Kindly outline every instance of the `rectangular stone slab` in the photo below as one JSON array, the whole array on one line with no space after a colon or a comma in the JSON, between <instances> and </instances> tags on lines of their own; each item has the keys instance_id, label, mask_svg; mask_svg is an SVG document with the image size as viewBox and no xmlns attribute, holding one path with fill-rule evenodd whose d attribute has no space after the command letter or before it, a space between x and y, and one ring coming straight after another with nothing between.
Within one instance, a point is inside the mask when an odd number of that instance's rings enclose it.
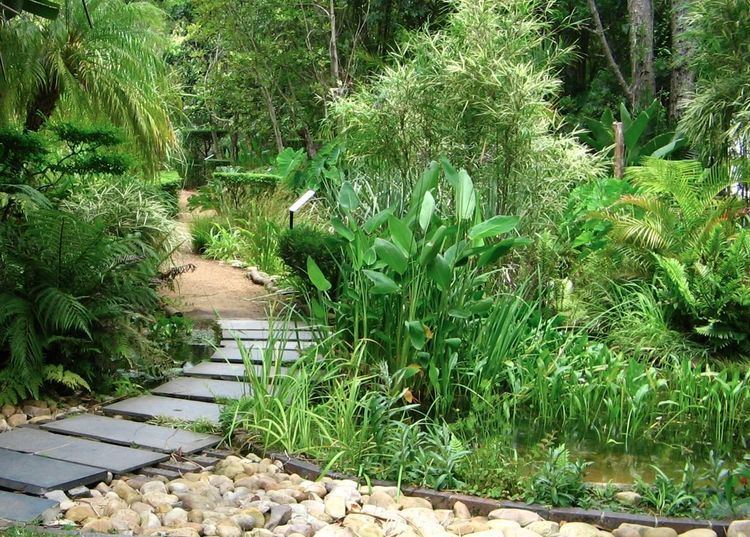
<instances>
[{"instance_id":1,"label":"rectangular stone slab","mask_svg":"<svg viewBox=\"0 0 750 537\"><path fill-rule=\"evenodd\" d=\"M68 489L81 485L86 485L105 480L107 476L107 471L102 469L48 458L4 449L0 449L0 487L32 494L42 494L48 491L58 489Z\"/></svg>"},{"instance_id":2,"label":"rectangular stone slab","mask_svg":"<svg viewBox=\"0 0 750 537\"><path fill-rule=\"evenodd\" d=\"M299 351L311 347L313 343L308 341L292 342L276 342L272 345L265 341L253 341L245 340L239 341L231 339L225 339L220 341L218 348L241 348L263 350L270 348L288 350L294 350Z\"/></svg>"},{"instance_id":3,"label":"rectangular stone slab","mask_svg":"<svg viewBox=\"0 0 750 537\"><path fill-rule=\"evenodd\" d=\"M191 422L203 419L213 423L218 423L220 412L220 405L212 403L152 395L145 395L128 399L106 406L102 409L106 415L120 415L137 419L146 420L159 417L164 417Z\"/></svg>"},{"instance_id":4,"label":"rectangular stone slab","mask_svg":"<svg viewBox=\"0 0 750 537\"><path fill-rule=\"evenodd\" d=\"M202 362L194 365L186 364L183 368L183 375L191 377L227 379L230 380L244 380L247 376L245 364L241 363L213 362ZM287 374L289 368L283 367L276 369L273 366L269 372L270 377L279 374ZM261 376L263 373L263 364L257 364L252 366L256 375Z\"/></svg>"},{"instance_id":5,"label":"rectangular stone slab","mask_svg":"<svg viewBox=\"0 0 750 537\"><path fill-rule=\"evenodd\" d=\"M238 347L221 347L215 351L210 360L216 362L242 363L243 359L242 353ZM284 350L273 353L272 362L274 363L278 362L285 363L292 363L298 360L300 355L298 350ZM253 348L247 350L246 355L251 362L255 364L260 364L264 363L264 352L260 349Z\"/></svg>"},{"instance_id":6,"label":"rectangular stone slab","mask_svg":"<svg viewBox=\"0 0 750 537\"><path fill-rule=\"evenodd\" d=\"M11 492L0 491L0 519L9 520L15 522L29 523L41 519L44 513L49 510L53 510L58 511L59 502L43 498L39 498Z\"/></svg>"},{"instance_id":7,"label":"rectangular stone slab","mask_svg":"<svg viewBox=\"0 0 750 537\"><path fill-rule=\"evenodd\" d=\"M142 447L167 453L179 451L185 454L193 453L219 444L220 438L216 436L168 427L90 414L82 414L42 425L43 429L61 433L100 440L108 443L127 446Z\"/></svg>"},{"instance_id":8,"label":"rectangular stone slab","mask_svg":"<svg viewBox=\"0 0 750 537\"><path fill-rule=\"evenodd\" d=\"M222 329L222 339L237 340L265 341L272 339L275 341L289 341L293 342L300 341L314 341L314 333L308 330L293 330L282 328L275 328L272 330L264 329L260 330Z\"/></svg>"},{"instance_id":9,"label":"rectangular stone slab","mask_svg":"<svg viewBox=\"0 0 750 537\"><path fill-rule=\"evenodd\" d=\"M276 329L289 327L298 328L310 328L306 324L295 321L285 322L287 321L278 321L270 322L266 320L240 319L222 319L217 322L222 329L258 330L267 330L271 326Z\"/></svg>"},{"instance_id":10,"label":"rectangular stone slab","mask_svg":"<svg viewBox=\"0 0 750 537\"><path fill-rule=\"evenodd\" d=\"M18 428L0 435L0 448L43 456L54 459L86 465L107 470L116 474L120 474L156 464L168 459L168 455L160 454L147 450L142 450L119 446L52 433L47 431L29 428Z\"/></svg>"},{"instance_id":11,"label":"rectangular stone slab","mask_svg":"<svg viewBox=\"0 0 750 537\"><path fill-rule=\"evenodd\" d=\"M153 394L174 397L184 398L199 401L211 401L231 399L237 399L250 394L250 388L247 383L227 380L204 379L200 378L178 377L170 381L151 390Z\"/></svg>"}]
</instances>

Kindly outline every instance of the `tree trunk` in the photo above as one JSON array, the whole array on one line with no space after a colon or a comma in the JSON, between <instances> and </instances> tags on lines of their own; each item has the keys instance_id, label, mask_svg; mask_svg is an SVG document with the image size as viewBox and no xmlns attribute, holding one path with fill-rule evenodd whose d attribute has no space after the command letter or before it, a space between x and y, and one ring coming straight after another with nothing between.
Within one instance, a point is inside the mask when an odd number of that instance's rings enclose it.
<instances>
[{"instance_id":1,"label":"tree trunk","mask_svg":"<svg viewBox=\"0 0 750 537\"><path fill-rule=\"evenodd\" d=\"M634 100L633 104L634 112L644 109L653 101L656 91L654 60L654 16L652 0L628 0L628 8L630 23L631 84Z\"/></svg>"},{"instance_id":2,"label":"tree trunk","mask_svg":"<svg viewBox=\"0 0 750 537\"><path fill-rule=\"evenodd\" d=\"M694 73L689 64L689 59L693 52L693 43L687 35L690 0L672 0L671 7L672 59L673 58L671 78L669 112L671 121L676 124L681 117L685 103L693 91L695 79Z\"/></svg>"},{"instance_id":3,"label":"tree trunk","mask_svg":"<svg viewBox=\"0 0 750 537\"><path fill-rule=\"evenodd\" d=\"M606 58L619 84L631 105L633 107L634 98L631 86L626 82L619 66L615 59L611 48L608 42L595 0L588 0L588 4L591 12L594 25L594 29L599 39Z\"/></svg>"},{"instance_id":4,"label":"tree trunk","mask_svg":"<svg viewBox=\"0 0 750 537\"><path fill-rule=\"evenodd\" d=\"M331 66L331 75L335 84L337 89L341 86L340 66L337 43L337 28L335 6L335 0L330 0L329 7L330 33L330 40L329 47ZM336 93L336 89L334 89L334 93Z\"/></svg>"},{"instance_id":5,"label":"tree trunk","mask_svg":"<svg viewBox=\"0 0 750 537\"><path fill-rule=\"evenodd\" d=\"M28 106L25 122L25 128L30 131L37 131L43 126L54 111L60 98L60 88L55 84L47 85L38 92Z\"/></svg>"},{"instance_id":6,"label":"tree trunk","mask_svg":"<svg viewBox=\"0 0 750 537\"><path fill-rule=\"evenodd\" d=\"M261 90L266 101L267 108L274 134L277 150L280 154L284 150L284 146L279 124L274 104L269 90L265 86L261 86Z\"/></svg>"}]
</instances>

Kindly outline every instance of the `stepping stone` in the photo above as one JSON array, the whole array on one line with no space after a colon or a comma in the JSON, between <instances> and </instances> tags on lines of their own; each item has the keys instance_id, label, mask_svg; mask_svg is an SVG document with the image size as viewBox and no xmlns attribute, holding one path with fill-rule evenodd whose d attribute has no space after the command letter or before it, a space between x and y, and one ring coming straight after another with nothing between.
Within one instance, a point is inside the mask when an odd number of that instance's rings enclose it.
<instances>
[{"instance_id":1,"label":"stepping stone","mask_svg":"<svg viewBox=\"0 0 750 537\"><path fill-rule=\"evenodd\" d=\"M45 513L50 510L54 510L55 514L58 510L59 502L43 498L39 498L11 492L0 491L0 519L9 520L15 522L30 523L42 518Z\"/></svg>"},{"instance_id":2,"label":"stepping stone","mask_svg":"<svg viewBox=\"0 0 750 537\"><path fill-rule=\"evenodd\" d=\"M217 322L222 329L257 330L266 330L270 327L277 328L287 327L302 328L309 328L309 326L303 323L296 321L278 321L270 322L266 320L238 319L222 319Z\"/></svg>"},{"instance_id":3,"label":"stepping stone","mask_svg":"<svg viewBox=\"0 0 750 537\"><path fill-rule=\"evenodd\" d=\"M48 458L81 464L107 470L117 474L125 473L148 466L154 465L168 459L168 455L158 454L152 451L141 450L56 434L42 430L30 428L18 428L0 435L0 448L37 455Z\"/></svg>"},{"instance_id":4,"label":"stepping stone","mask_svg":"<svg viewBox=\"0 0 750 537\"><path fill-rule=\"evenodd\" d=\"M0 487L32 494L42 494L51 490L61 489L66 490L78 486L106 480L108 471L102 469L48 458L4 449L0 449Z\"/></svg>"},{"instance_id":5,"label":"stepping stone","mask_svg":"<svg viewBox=\"0 0 750 537\"><path fill-rule=\"evenodd\" d=\"M206 378L214 378L230 380L242 380L248 377L245 364L241 363L211 362L202 362L196 365L186 364L183 369L183 375L191 377ZM284 375L288 373L288 368L282 367L277 370L273 366L269 372L269 376L274 376L278 374ZM257 376L263 376L263 365L252 365Z\"/></svg>"},{"instance_id":6,"label":"stepping stone","mask_svg":"<svg viewBox=\"0 0 750 537\"><path fill-rule=\"evenodd\" d=\"M184 377L178 377L158 387L151 390L152 394L189 399L200 401L209 401L233 399L237 399L250 394L250 387L247 383L225 380L219 380Z\"/></svg>"},{"instance_id":7,"label":"stepping stone","mask_svg":"<svg viewBox=\"0 0 750 537\"><path fill-rule=\"evenodd\" d=\"M119 415L144 420L160 417L170 418L190 422L205 420L214 424L218 424L221 406L214 403L203 402L151 395L146 395L128 399L106 406L102 409L106 415Z\"/></svg>"},{"instance_id":8,"label":"stepping stone","mask_svg":"<svg viewBox=\"0 0 750 537\"><path fill-rule=\"evenodd\" d=\"M278 327L271 330L267 329L253 330L231 329L222 329L222 339L235 340L266 341L270 339L281 342L314 341L314 335L312 331L308 330L300 330Z\"/></svg>"},{"instance_id":9,"label":"stepping stone","mask_svg":"<svg viewBox=\"0 0 750 537\"><path fill-rule=\"evenodd\" d=\"M219 444L220 438L216 436L167 427L90 414L82 414L41 425L43 429L70 435L90 438L117 445L141 447L168 453L179 451L185 454L193 453Z\"/></svg>"},{"instance_id":10,"label":"stepping stone","mask_svg":"<svg viewBox=\"0 0 750 537\"><path fill-rule=\"evenodd\" d=\"M224 362L243 363L243 355L239 347L219 347L212 356L210 361L217 362ZM273 352L273 356L269 358L272 363L280 362L283 363L291 363L297 361L300 356L300 352L295 349L280 349ZM250 348L245 350L245 355L253 364L263 364L265 360L264 354L264 349L254 348Z\"/></svg>"}]
</instances>

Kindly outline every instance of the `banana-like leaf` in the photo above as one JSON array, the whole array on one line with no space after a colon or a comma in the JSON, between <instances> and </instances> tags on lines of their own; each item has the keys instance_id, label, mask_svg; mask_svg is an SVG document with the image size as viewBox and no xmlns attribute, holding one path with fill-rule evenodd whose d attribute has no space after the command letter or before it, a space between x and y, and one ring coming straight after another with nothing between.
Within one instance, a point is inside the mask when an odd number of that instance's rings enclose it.
<instances>
[{"instance_id":1,"label":"banana-like leaf","mask_svg":"<svg viewBox=\"0 0 750 537\"><path fill-rule=\"evenodd\" d=\"M378 295L386 295L400 292L400 286L389 277L381 272L365 269L363 271L364 275L372 281L374 285L371 290L372 293Z\"/></svg>"}]
</instances>

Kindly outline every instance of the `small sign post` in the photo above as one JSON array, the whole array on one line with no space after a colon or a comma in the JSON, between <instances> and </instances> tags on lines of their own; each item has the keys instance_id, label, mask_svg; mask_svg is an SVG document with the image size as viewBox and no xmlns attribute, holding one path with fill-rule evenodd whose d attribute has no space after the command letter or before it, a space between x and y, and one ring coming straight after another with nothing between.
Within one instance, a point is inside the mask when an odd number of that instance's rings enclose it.
<instances>
[{"instance_id":1,"label":"small sign post","mask_svg":"<svg viewBox=\"0 0 750 537\"><path fill-rule=\"evenodd\" d=\"M300 209L315 196L316 192L313 190L307 190L303 195L299 197L289 209L289 225L290 229L293 229L294 223L294 214Z\"/></svg>"}]
</instances>

